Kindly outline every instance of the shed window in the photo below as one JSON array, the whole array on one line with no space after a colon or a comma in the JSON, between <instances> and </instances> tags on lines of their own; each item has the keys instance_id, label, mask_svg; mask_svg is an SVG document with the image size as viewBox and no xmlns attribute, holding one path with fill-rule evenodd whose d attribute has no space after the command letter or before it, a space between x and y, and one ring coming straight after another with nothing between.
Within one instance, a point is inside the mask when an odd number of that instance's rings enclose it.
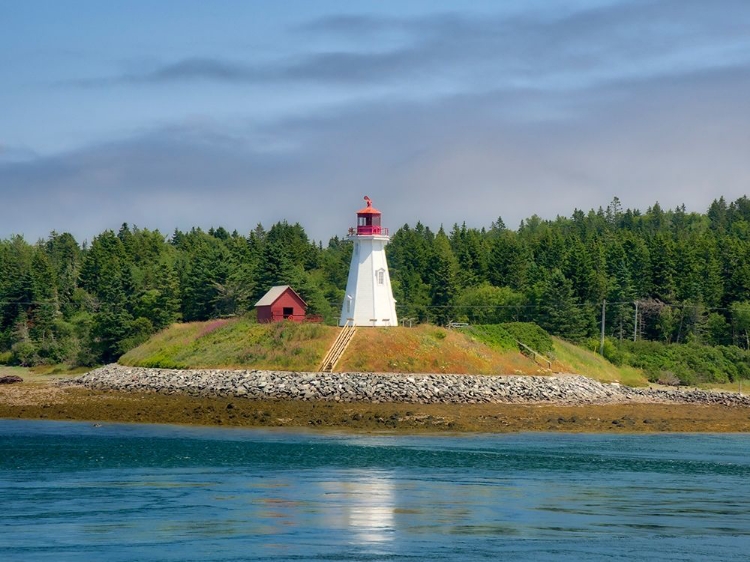
<instances>
[{"instance_id":1,"label":"shed window","mask_svg":"<svg viewBox=\"0 0 750 562\"><path fill-rule=\"evenodd\" d=\"M283 318L287 319L288 318L292 317L294 313L293 311L293 307L284 307L283 310Z\"/></svg>"}]
</instances>

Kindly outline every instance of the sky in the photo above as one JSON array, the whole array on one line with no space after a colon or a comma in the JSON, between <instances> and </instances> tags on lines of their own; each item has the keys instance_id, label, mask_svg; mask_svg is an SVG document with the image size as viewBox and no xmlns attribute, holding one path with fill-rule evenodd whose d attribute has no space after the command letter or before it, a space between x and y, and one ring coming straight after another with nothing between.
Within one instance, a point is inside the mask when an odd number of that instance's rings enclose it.
<instances>
[{"instance_id":1,"label":"sky","mask_svg":"<svg viewBox=\"0 0 750 562\"><path fill-rule=\"evenodd\" d=\"M566 0L447 1L219 0L0 0L0 239L22 234L31 243L54 232L71 232L80 243L124 223L169 234L176 229L220 227L247 234L260 222L267 228L281 220L300 223L314 241L345 235L368 194L391 230L419 221L434 229L460 223L481 229L501 217L510 229L535 213L546 220L608 205L617 196L624 207L645 210L658 201L664 209L684 204L689 211L702 212L720 195L732 201L750 192L750 3L746 0Z\"/></svg>"}]
</instances>

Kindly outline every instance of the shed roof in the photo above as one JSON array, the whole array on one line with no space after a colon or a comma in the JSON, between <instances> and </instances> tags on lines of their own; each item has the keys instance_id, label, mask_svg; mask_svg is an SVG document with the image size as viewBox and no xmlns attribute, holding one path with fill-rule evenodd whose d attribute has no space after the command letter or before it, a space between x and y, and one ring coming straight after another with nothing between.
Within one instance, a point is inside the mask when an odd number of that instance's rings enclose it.
<instances>
[{"instance_id":1,"label":"shed roof","mask_svg":"<svg viewBox=\"0 0 750 562\"><path fill-rule=\"evenodd\" d=\"M270 306L288 289L305 305L306 305L305 301L288 285L284 285L280 286L275 286L270 289L254 306Z\"/></svg>"}]
</instances>

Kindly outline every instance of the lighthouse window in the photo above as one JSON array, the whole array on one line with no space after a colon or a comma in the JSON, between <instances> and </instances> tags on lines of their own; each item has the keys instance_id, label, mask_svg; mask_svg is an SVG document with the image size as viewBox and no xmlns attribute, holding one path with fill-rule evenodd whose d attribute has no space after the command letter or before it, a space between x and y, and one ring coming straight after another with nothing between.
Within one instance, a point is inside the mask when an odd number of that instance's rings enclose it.
<instances>
[{"instance_id":1,"label":"lighthouse window","mask_svg":"<svg viewBox=\"0 0 750 562\"><path fill-rule=\"evenodd\" d=\"M384 284L384 269L383 271L382 269L377 271L377 280L378 284Z\"/></svg>"}]
</instances>

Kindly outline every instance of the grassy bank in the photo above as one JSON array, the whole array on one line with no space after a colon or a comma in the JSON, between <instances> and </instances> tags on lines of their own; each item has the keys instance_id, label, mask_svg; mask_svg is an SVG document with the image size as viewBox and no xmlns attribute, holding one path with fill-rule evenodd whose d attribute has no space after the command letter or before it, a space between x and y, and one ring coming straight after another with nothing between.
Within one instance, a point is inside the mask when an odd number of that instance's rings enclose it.
<instances>
[{"instance_id":1,"label":"grassy bank","mask_svg":"<svg viewBox=\"0 0 750 562\"><path fill-rule=\"evenodd\" d=\"M545 374L553 372L579 373L603 382L618 382L631 385L645 385L647 381L638 370L628 366L617 367L594 353L556 338L552 339L537 327L517 325L491 326L452 330L430 325L421 325L416 327L360 328L337 366L336 371L475 374ZM119 362L131 366L168 368L245 368L299 371L315 371L338 332L338 328L316 324L299 324L288 322L272 324L258 324L245 319L229 319L173 325L122 357ZM517 334L525 332L532 343L552 359L551 366L521 353L516 342Z\"/></svg>"},{"instance_id":2,"label":"grassy bank","mask_svg":"<svg viewBox=\"0 0 750 562\"><path fill-rule=\"evenodd\" d=\"M140 346L130 351L120 358L119 363L132 366L167 368L248 368L299 371L315 370L337 335L337 329L319 324L300 324L289 322L270 324L259 324L243 318L175 324L156 335Z\"/></svg>"},{"instance_id":3,"label":"grassy bank","mask_svg":"<svg viewBox=\"0 0 750 562\"><path fill-rule=\"evenodd\" d=\"M249 368L300 371L315 371L337 334L338 328L316 324L298 324L289 322L270 324L257 324L245 319L231 319L181 324L176 324L156 335L147 342L124 355L118 362L131 366L170 368ZM467 332L426 325L411 328L360 328L337 367L337 371L466 373L479 374L537 374L541 367L532 360L520 353L515 343L500 342L495 346Z\"/></svg>"},{"instance_id":4,"label":"grassy bank","mask_svg":"<svg viewBox=\"0 0 750 562\"><path fill-rule=\"evenodd\" d=\"M641 370L627 365L618 366L611 363L601 356L586 349L575 345L558 338L553 338L553 352L558 362L568 367L570 371L603 382L618 382L630 386L647 386L649 382Z\"/></svg>"}]
</instances>

